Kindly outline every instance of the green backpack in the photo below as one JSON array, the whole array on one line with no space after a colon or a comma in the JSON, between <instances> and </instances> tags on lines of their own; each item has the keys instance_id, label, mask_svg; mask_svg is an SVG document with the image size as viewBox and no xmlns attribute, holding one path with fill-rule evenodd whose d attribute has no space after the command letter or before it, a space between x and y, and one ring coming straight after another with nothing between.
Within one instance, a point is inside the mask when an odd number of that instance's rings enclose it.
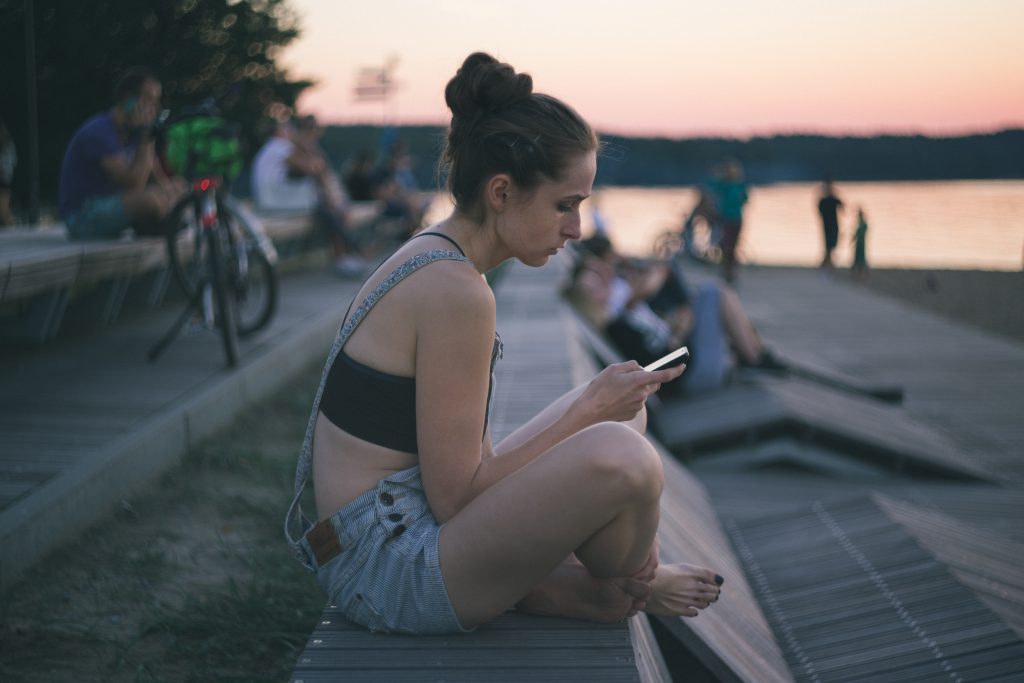
<instances>
[{"instance_id":1,"label":"green backpack","mask_svg":"<svg viewBox=\"0 0 1024 683\"><path fill-rule=\"evenodd\" d=\"M242 166L241 146L236 128L218 117L193 117L169 125L166 131L166 159L170 168L175 174L191 179L198 177L218 177L229 181L240 173Z\"/></svg>"}]
</instances>

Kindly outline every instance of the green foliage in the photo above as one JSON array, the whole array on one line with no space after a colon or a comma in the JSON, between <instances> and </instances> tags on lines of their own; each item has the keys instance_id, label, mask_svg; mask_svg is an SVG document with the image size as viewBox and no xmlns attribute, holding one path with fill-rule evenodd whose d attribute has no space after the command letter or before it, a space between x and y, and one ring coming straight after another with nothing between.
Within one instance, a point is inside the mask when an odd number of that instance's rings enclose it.
<instances>
[{"instance_id":1,"label":"green foliage","mask_svg":"<svg viewBox=\"0 0 1024 683\"><path fill-rule=\"evenodd\" d=\"M267 105L277 100L291 106L309 82L291 79L276 63L279 50L299 36L297 21L286 0L100 0L85 2L74 0L34 0L34 12L40 155L40 183L44 199L53 200L63 151L74 130L88 117L111 106L113 84L124 70L135 65L149 66L160 75L164 90L164 105L173 109L194 104L207 97L228 95L220 101L223 117L241 125L243 139L251 151L257 141L257 126ZM27 168L26 69L23 0L0 0L0 105L0 117L7 121L22 154L22 168ZM27 173L16 173L16 191L27 186Z\"/></svg>"}]
</instances>

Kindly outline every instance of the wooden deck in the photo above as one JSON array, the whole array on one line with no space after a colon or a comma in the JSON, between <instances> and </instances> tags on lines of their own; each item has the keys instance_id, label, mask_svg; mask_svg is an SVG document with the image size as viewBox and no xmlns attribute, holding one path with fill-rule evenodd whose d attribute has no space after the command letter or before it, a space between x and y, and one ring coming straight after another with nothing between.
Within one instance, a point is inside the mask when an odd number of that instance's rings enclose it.
<instances>
[{"instance_id":1,"label":"wooden deck","mask_svg":"<svg viewBox=\"0 0 1024 683\"><path fill-rule=\"evenodd\" d=\"M709 676L728 681L849 680L924 680L942 658L964 680L1019 680L1024 667L1019 658L1024 530L1024 428L1024 346L960 326L808 271L748 268L741 273L741 294L765 337L781 355L881 384L904 384L906 403L895 408L814 387L793 397L775 380L732 386L717 410L696 401L678 417L693 434L708 434L725 411L744 439L696 439L691 470L667 457L661 548L665 559L711 565L728 579L722 601L696 619L669 620L667 648L686 652ZM172 310L120 321L117 327L0 357L0 584L46 553L45 542L58 543L117 502L120 494L173 463L186 447L315 357L322 357L356 284L313 273L286 279L280 312L271 328L244 342L242 369L225 371L217 336L207 332L178 340L155 366L145 362L145 351L177 312ZM669 680L646 622L601 627L586 623L511 615L465 638L404 639L347 630L329 607L297 667L294 680L336 680L347 665L352 679L369 680L368 662L387 669L381 679ZM556 295L557 265L536 272L516 265L498 287L499 327L505 342L491 424L498 439L593 370L584 354L571 351L580 339ZM841 444L822 438L774 441L759 422L782 415L821 435L852 431ZM861 469L828 464L827 458L861 448L874 454ZM927 473L881 466L895 451L908 451ZM906 622L890 595L911 606L917 625L940 647L942 656ZM953 680L942 666L936 680Z\"/></svg>"},{"instance_id":2,"label":"wooden deck","mask_svg":"<svg viewBox=\"0 0 1024 683\"><path fill-rule=\"evenodd\" d=\"M936 516L915 510L911 504L877 501L868 495L842 501L817 503L800 512L728 524L729 531L782 646L796 681L868 681L887 682L938 680L969 681L1018 680L1024 673L1024 642L1005 620L915 539L925 525L934 524ZM997 590L1019 590L1024 573L1019 557L981 560L976 547L962 558L975 582ZM969 534L932 533L929 538L952 555L969 544ZM1019 624L1022 605L998 598L996 605ZM1001 570L1003 584L979 579L995 569Z\"/></svg>"},{"instance_id":3,"label":"wooden deck","mask_svg":"<svg viewBox=\"0 0 1024 683\"><path fill-rule=\"evenodd\" d=\"M1024 485L1024 345L954 322L860 288L840 279L829 280L808 269L749 268L742 270L738 292L761 333L781 355L836 368L846 374L881 383L901 383L906 389L904 408L910 418L947 438L963 461L994 474L1002 483Z\"/></svg>"},{"instance_id":4,"label":"wooden deck","mask_svg":"<svg viewBox=\"0 0 1024 683\"><path fill-rule=\"evenodd\" d=\"M267 328L241 341L241 364L235 372L226 369L220 338L214 330L196 330L174 341L157 363L147 362L146 352L180 313L176 305L140 313L76 339L59 339L47 345L20 349L0 356L0 587L7 584L47 552L113 508L120 499L177 462L195 443L230 421L250 401L267 394L325 352L357 284L319 272L285 278L278 313Z\"/></svg>"}]
</instances>

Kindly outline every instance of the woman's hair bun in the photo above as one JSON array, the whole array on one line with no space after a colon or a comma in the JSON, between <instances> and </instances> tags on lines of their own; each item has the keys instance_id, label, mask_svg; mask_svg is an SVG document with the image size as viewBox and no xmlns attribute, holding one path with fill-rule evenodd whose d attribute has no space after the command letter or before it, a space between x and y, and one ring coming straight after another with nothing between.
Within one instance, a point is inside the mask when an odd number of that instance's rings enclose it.
<instances>
[{"instance_id":1,"label":"woman's hair bun","mask_svg":"<svg viewBox=\"0 0 1024 683\"><path fill-rule=\"evenodd\" d=\"M532 77L527 74L517 74L510 65L498 61L487 53L477 52L468 56L456 74L449 82L445 90L445 101L456 119L468 120L482 112L498 111L530 96L533 89Z\"/></svg>"}]
</instances>

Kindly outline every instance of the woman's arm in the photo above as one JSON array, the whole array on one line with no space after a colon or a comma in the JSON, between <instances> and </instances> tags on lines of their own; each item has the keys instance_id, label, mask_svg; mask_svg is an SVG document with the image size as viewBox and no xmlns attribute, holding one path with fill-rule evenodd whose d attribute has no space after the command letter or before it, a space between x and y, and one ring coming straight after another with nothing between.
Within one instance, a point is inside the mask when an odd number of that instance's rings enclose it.
<instances>
[{"instance_id":1,"label":"woman's arm","mask_svg":"<svg viewBox=\"0 0 1024 683\"><path fill-rule=\"evenodd\" d=\"M442 269L437 269L421 289L425 297L418 310L416 365L418 444L424 487L434 516L443 523L493 484L531 462L563 439L601 421L628 421L641 410L648 395L682 372L682 367L646 373L634 362L610 366L591 381L565 412L522 442L503 450L499 457L484 457L483 435L491 353L494 335L495 307L493 296L479 276L439 278ZM447 267L448 275L457 269Z\"/></svg>"}]
</instances>

